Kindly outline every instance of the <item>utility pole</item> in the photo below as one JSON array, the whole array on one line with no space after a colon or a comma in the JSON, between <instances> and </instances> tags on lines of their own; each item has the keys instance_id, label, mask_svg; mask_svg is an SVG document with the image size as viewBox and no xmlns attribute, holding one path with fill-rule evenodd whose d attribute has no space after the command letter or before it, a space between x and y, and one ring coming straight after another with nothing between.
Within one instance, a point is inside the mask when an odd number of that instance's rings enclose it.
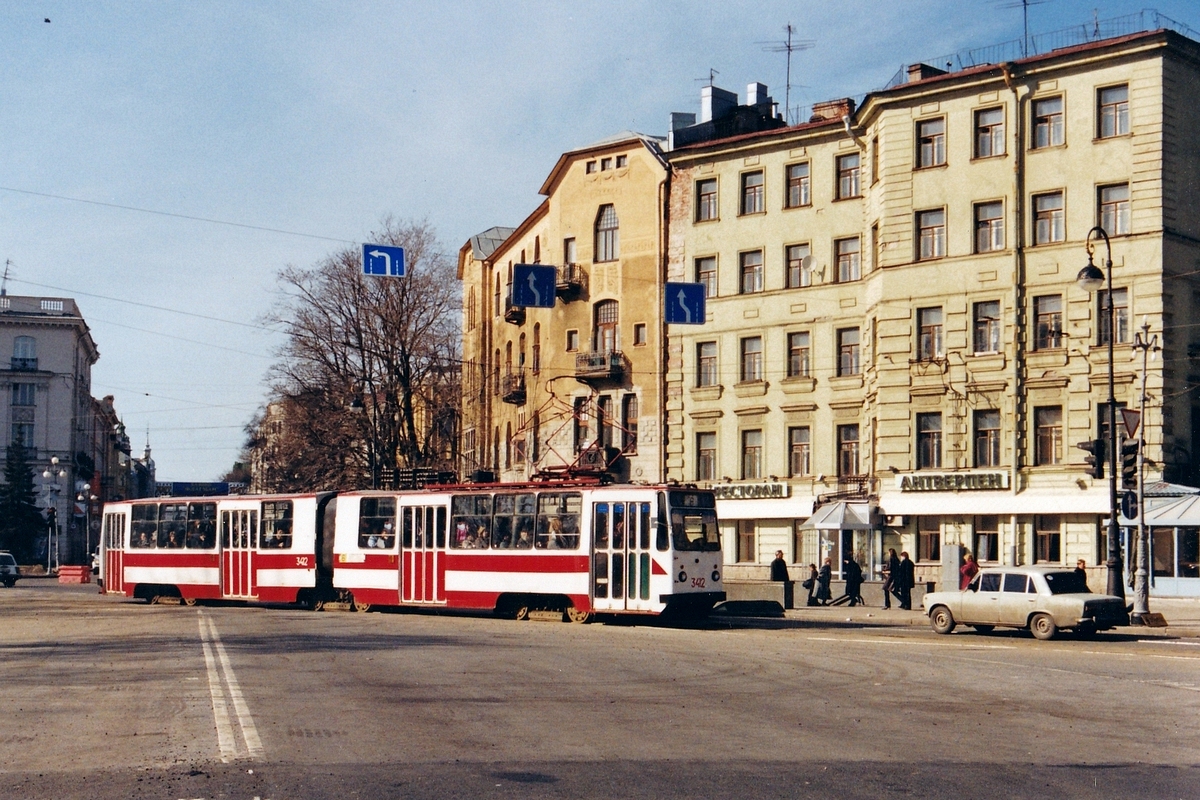
<instances>
[{"instance_id":1,"label":"utility pole","mask_svg":"<svg viewBox=\"0 0 1200 800\"><path fill-rule=\"evenodd\" d=\"M1138 478L1137 490L1138 518L1136 533L1136 566L1134 574L1134 593L1131 625L1145 624L1145 618L1148 614L1150 568L1149 537L1145 522L1144 479L1145 444L1138 448L1137 470ZM1140 331L1136 335L1132 346L1135 351L1141 351L1142 359L1140 405L1139 409L1141 434L1144 441L1146 415L1148 361L1156 356L1160 348L1157 335L1149 336L1150 324L1144 316Z\"/></svg>"}]
</instances>

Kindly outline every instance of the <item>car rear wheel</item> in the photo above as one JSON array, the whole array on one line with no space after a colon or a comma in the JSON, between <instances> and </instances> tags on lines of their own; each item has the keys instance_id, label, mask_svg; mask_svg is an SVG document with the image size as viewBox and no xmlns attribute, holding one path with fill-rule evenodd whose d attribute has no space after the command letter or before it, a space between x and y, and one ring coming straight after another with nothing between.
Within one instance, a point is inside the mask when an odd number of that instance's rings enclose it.
<instances>
[{"instance_id":1,"label":"car rear wheel","mask_svg":"<svg viewBox=\"0 0 1200 800\"><path fill-rule=\"evenodd\" d=\"M1057 627L1052 618L1048 614L1041 613L1034 615L1030 622L1030 630L1034 637L1040 640L1050 640L1056 635Z\"/></svg>"},{"instance_id":2,"label":"car rear wheel","mask_svg":"<svg viewBox=\"0 0 1200 800\"><path fill-rule=\"evenodd\" d=\"M936 606L930 613L930 621L932 629L939 634L949 634L954 630L956 623L950 610L944 606Z\"/></svg>"}]
</instances>

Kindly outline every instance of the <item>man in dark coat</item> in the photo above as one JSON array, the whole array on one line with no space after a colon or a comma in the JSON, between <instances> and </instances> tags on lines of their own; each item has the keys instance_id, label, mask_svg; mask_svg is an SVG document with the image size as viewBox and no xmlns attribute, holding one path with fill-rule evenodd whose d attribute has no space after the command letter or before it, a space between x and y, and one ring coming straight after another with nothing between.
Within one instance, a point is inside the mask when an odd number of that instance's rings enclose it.
<instances>
[{"instance_id":1,"label":"man in dark coat","mask_svg":"<svg viewBox=\"0 0 1200 800\"><path fill-rule=\"evenodd\" d=\"M817 583L817 591L816 598L820 605L828 605L832 597L830 589L831 573L831 562L830 558L825 558L818 574Z\"/></svg>"},{"instance_id":2,"label":"man in dark coat","mask_svg":"<svg viewBox=\"0 0 1200 800\"><path fill-rule=\"evenodd\" d=\"M861 586L863 579L863 574L860 566L852 556L846 556L843 563L843 576L845 583L845 592L849 601L848 605L852 607L862 602L861 593Z\"/></svg>"},{"instance_id":3,"label":"man in dark coat","mask_svg":"<svg viewBox=\"0 0 1200 800\"><path fill-rule=\"evenodd\" d=\"M784 559L782 550L777 550L775 559L771 562L770 569L770 577L771 581L783 583L784 609L790 609L794 607L794 595L793 597L794 586L789 575L787 565Z\"/></svg>"},{"instance_id":4,"label":"man in dark coat","mask_svg":"<svg viewBox=\"0 0 1200 800\"><path fill-rule=\"evenodd\" d=\"M891 594L896 593L899 600L899 597L896 588L896 581L898 577L900 569L900 564L899 559L894 549L889 548L889 557L883 569L884 581L883 589L884 601L883 609L891 609Z\"/></svg>"},{"instance_id":5,"label":"man in dark coat","mask_svg":"<svg viewBox=\"0 0 1200 800\"><path fill-rule=\"evenodd\" d=\"M896 579L896 587L899 600L899 608L911 611L912 605L911 592L915 584L915 569L907 551L903 551L900 556L898 575Z\"/></svg>"}]
</instances>

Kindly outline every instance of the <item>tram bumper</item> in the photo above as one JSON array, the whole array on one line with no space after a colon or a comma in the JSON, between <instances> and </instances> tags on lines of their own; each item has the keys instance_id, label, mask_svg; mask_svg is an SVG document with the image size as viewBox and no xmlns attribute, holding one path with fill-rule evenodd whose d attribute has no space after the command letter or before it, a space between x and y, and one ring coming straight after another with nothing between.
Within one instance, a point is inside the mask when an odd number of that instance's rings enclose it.
<instances>
[{"instance_id":1,"label":"tram bumper","mask_svg":"<svg viewBox=\"0 0 1200 800\"><path fill-rule=\"evenodd\" d=\"M726 593L722 591L711 591L707 592L697 592L682 594L674 594L660 595L660 602L665 604L664 615L691 617L696 616L700 617L707 616L715 605L726 600Z\"/></svg>"}]
</instances>

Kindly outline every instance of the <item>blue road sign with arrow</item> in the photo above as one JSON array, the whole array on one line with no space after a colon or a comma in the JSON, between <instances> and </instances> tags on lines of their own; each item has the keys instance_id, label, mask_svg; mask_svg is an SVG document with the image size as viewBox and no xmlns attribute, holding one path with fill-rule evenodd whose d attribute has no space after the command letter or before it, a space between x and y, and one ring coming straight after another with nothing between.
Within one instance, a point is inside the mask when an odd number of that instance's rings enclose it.
<instances>
[{"instance_id":1,"label":"blue road sign with arrow","mask_svg":"<svg viewBox=\"0 0 1200 800\"><path fill-rule=\"evenodd\" d=\"M405 256L403 247L391 246L367 243L363 244L362 259L363 275L370 276L401 277L405 275Z\"/></svg>"},{"instance_id":2,"label":"blue road sign with arrow","mask_svg":"<svg viewBox=\"0 0 1200 800\"><path fill-rule=\"evenodd\" d=\"M704 324L706 313L706 293L704 284L698 283L680 283L668 282L665 286L665 306L664 313L666 324Z\"/></svg>"},{"instance_id":3,"label":"blue road sign with arrow","mask_svg":"<svg viewBox=\"0 0 1200 800\"><path fill-rule=\"evenodd\" d=\"M513 268L513 279L511 297L513 306L522 307L532 307L553 308L556 300L556 268L552 266L517 264Z\"/></svg>"}]
</instances>

